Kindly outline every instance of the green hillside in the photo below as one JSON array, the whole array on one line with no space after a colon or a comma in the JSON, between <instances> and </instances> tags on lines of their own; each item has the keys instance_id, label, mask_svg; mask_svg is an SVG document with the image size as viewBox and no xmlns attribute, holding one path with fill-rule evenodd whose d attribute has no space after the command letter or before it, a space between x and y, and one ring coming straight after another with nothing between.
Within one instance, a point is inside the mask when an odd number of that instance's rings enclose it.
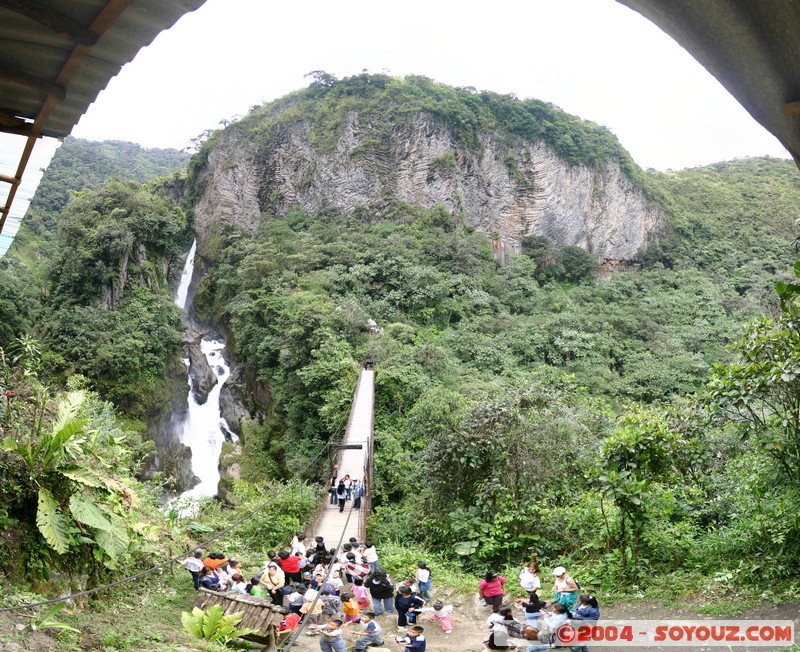
<instances>
[{"instance_id":1,"label":"green hillside","mask_svg":"<svg viewBox=\"0 0 800 652\"><path fill-rule=\"evenodd\" d=\"M293 480L346 417L360 360L372 357L376 370L374 514L369 529L392 571L423 555L459 589L489 568L512 568L535 550L544 563L565 563L591 592L610 598L638 594L681 602L687 595L712 596L717 613L748 604L796 599L800 592L800 341L796 287L787 284L781 309L774 284L792 281L800 175L791 161L759 157L669 173L641 172L611 133L541 102L447 87L422 79L362 75L340 81L320 73L309 88L255 110L228 129L245 130L255 152L271 147L283 121L304 116L314 125L314 147L328 147L347 109L371 113L377 130L383 128L382 107L427 110L466 142L485 131L546 140L570 162L598 166L612 156L667 214L666 232L626 272L600 273L596 259L577 247L555 248L545 238L529 237L504 266L495 261L490 241L443 207L428 210L396 202L348 216L329 206L315 214L266 212L254 233L221 228L198 253L205 270L193 306L199 318L225 334L231 354L263 412L243 427L241 479L232 486L237 507L210 500L192 521L158 511L166 477L147 484L135 479L153 445L142 436L141 419L164 406L167 377L179 360L181 324L170 297L170 278L190 244L199 169L221 135L214 132L183 175L180 156L165 151L152 157L130 145L67 141L47 172L16 245L0 263L0 554L16 561L0 578L8 604L100 584L142 569L237 521L244 511L290 482L293 494L216 542L259 565L267 551L284 543L313 514L318 477ZM192 600L179 580L161 576L153 598L155 619L175 617ZM89 648L125 649L94 620ZM166 625L156 639L135 638L139 649L170 649ZM138 591L120 588L105 604L131 605ZM65 633L62 649L84 645Z\"/></svg>"}]
</instances>

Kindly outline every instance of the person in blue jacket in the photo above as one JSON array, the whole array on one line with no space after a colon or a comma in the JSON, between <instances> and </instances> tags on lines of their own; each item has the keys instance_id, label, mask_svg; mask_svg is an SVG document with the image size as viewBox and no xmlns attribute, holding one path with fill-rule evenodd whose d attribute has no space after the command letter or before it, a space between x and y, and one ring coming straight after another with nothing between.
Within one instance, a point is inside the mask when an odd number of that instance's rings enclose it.
<instances>
[{"instance_id":1,"label":"person in blue jacket","mask_svg":"<svg viewBox=\"0 0 800 652\"><path fill-rule=\"evenodd\" d=\"M572 620L588 621L595 622L600 619L600 612L598 602L594 596L582 594L578 598L578 606L572 616ZM571 652L589 652L589 646L570 646Z\"/></svg>"},{"instance_id":2,"label":"person in blue jacket","mask_svg":"<svg viewBox=\"0 0 800 652\"><path fill-rule=\"evenodd\" d=\"M406 586L401 586L395 596L395 607L398 612L398 629L403 630L409 622L413 624L416 622L416 611L424 606L424 602L417 594L412 592L410 588Z\"/></svg>"}]
</instances>

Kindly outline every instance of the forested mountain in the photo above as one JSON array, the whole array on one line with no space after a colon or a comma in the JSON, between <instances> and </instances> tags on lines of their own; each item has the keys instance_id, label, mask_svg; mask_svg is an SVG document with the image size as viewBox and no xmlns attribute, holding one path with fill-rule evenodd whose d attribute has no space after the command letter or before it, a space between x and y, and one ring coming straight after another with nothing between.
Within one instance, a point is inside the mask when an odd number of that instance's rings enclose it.
<instances>
[{"instance_id":1,"label":"forested mountain","mask_svg":"<svg viewBox=\"0 0 800 652\"><path fill-rule=\"evenodd\" d=\"M111 147L72 141L68 161L48 170L18 250L1 263L2 384L12 395L0 411L5 438L0 467L13 481L0 487L0 528L18 527L19 536L0 538L0 552L21 557L20 574L64 567L55 552L79 550L84 537L108 573L130 570L158 545L130 520L78 529L71 498L80 484L72 466L86 461L76 448L43 470L21 444L49 432L61 386L86 392L89 413L69 412L92 423L94 451L118 483L131 483L150 447L131 424L164 405L169 373L179 367L181 326L168 289L195 233L199 240L194 313L225 336L243 396L241 475L233 493L246 504L308 462L346 417L360 360L371 356L376 367L376 469L371 537L429 553L438 561L474 572L522 560L535 548L545 561L570 562L595 591L636 580L643 586L675 571L790 596L800 561L800 421L793 407L800 391L797 293L792 281L800 175L792 162L763 157L668 173L642 172L608 131L541 102L447 87L416 77L400 80L366 75L340 80L319 73L309 88L264 106L208 138L187 172L140 184L127 177L77 193L63 209L54 189L74 182L67 170L87 167L86 154ZM302 489L296 505L277 504L280 514L256 518L237 542L259 558L313 510L313 490ZM118 484L105 483L89 498L129 517L130 503ZM43 502L61 509L45 536L32 515ZM629 238L625 257L613 254L604 226ZM224 523L231 519L218 504L200 516ZM136 484L151 508L159 489ZM498 199L499 221L481 205ZM123 152L142 171L152 164ZM89 566L86 552L69 563ZM348 179L345 191L330 179ZM370 318L383 330L371 334Z\"/></svg>"}]
</instances>

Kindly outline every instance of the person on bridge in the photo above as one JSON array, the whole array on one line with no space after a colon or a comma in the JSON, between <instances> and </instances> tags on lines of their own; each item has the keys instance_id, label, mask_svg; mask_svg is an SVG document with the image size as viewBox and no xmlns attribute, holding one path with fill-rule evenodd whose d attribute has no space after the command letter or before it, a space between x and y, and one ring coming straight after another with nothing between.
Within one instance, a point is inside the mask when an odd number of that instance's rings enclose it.
<instances>
[{"instance_id":1,"label":"person on bridge","mask_svg":"<svg viewBox=\"0 0 800 652\"><path fill-rule=\"evenodd\" d=\"M337 486L336 492L339 508L340 513L344 511L345 504L348 498L348 491L344 482L340 480Z\"/></svg>"}]
</instances>

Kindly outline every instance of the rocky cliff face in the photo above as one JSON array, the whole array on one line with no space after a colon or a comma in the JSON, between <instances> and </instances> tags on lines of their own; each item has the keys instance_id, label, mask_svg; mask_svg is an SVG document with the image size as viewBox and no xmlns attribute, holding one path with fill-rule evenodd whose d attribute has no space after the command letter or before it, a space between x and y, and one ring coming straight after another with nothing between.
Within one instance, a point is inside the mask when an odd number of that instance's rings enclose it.
<instances>
[{"instance_id":1,"label":"rocky cliff face","mask_svg":"<svg viewBox=\"0 0 800 652\"><path fill-rule=\"evenodd\" d=\"M240 140L234 127L222 133L197 181L200 194L195 223L201 246L211 232L233 225L252 232L265 212L280 212L299 207L311 212L330 204L349 214L361 207L376 207L389 198L428 208L441 205L464 216L465 222L493 239L498 258L509 252L519 252L522 239L529 235L546 236L556 248L575 244L595 254L600 259L631 260L662 228L663 218L659 209L649 203L640 190L624 175L616 161L609 161L602 170L566 164L547 144L518 141L511 145L485 133L478 149L460 148L446 127L423 113L397 123L390 133L374 130L355 113L350 113L333 149L321 153L310 145L310 124L299 121L288 126L271 152L257 161L248 142Z\"/></svg>"}]
</instances>

